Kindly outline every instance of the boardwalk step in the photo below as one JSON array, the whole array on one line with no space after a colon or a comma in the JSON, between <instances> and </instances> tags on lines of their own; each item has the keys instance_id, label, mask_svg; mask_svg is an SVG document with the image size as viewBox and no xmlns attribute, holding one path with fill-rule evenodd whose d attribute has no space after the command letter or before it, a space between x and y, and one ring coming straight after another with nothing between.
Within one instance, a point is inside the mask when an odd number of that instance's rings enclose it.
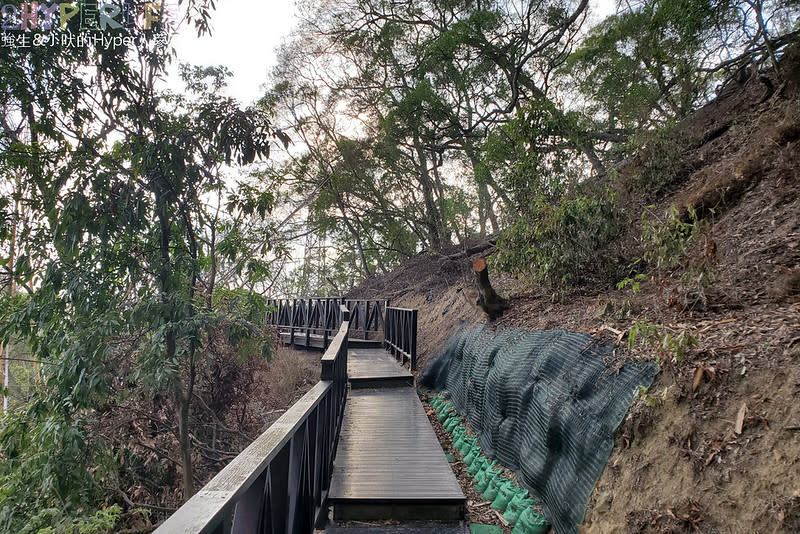
<instances>
[{"instance_id":1,"label":"boardwalk step","mask_svg":"<svg viewBox=\"0 0 800 534\"><path fill-rule=\"evenodd\" d=\"M413 386L413 376L381 377L350 378L349 382L352 389L373 389L382 388L405 387Z\"/></svg>"},{"instance_id":2,"label":"boardwalk step","mask_svg":"<svg viewBox=\"0 0 800 534\"><path fill-rule=\"evenodd\" d=\"M455 522L451 523L441 522L431 522L427 523L415 522L389 525L373 525L353 524L331 525L327 526L324 531L319 532L326 534L469 534L470 531L465 522Z\"/></svg>"},{"instance_id":3,"label":"boardwalk step","mask_svg":"<svg viewBox=\"0 0 800 534\"><path fill-rule=\"evenodd\" d=\"M418 502L405 504L400 502L380 504L376 503L359 502L354 500L340 501L334 505L334 519L344 521L379 521L383 520L412 521L429 520L456 521L464 517L464 504L459 502L446 503L442 502L430 502L424 503Z\"/></svg>"},{"instance_id":4,"label":"boardwalk step","mask_svg":"<svg viewBox=\"0 0 800 534\"><path fill-rule=\"evenodd\" d=\"M308 336L308 344L305 333L295 332L294 346L300 348L310 348L322 350L324 341L323 336L315 334ZM351 348L371 348L380 349L383 345L383 341L369 340L365 340L350 338L347 345ZM280 331L281 341L285 344L290 344L291 335L289 331ZM328 341L332 340L332 333Z\"/></svg>"},{"instance_id":5,"label":"boardwalk step","mask_svg":"<svg viewBox=\"0 0 800 534\"><path fill-rule=\"evenodd\" d=\"M399 365L395 359L383 349L376 349L358 348L350 346L348 353L348 376L352 389L413 386L413 376L409 370Z\"/></svg>"},{"instance_id":6,"label":"boardwalk step","mask_svg":"<svg viewBox=\"0 0 800 534\"><path fill-rule=\"evenodd\" d=\"M456 521L465 518L465 497L451 470L417 395L413 389L407 387L357 390L351 391L346 406L328 499L333 508L335 520L421 520Z\"/></svg>"}]
</instances>

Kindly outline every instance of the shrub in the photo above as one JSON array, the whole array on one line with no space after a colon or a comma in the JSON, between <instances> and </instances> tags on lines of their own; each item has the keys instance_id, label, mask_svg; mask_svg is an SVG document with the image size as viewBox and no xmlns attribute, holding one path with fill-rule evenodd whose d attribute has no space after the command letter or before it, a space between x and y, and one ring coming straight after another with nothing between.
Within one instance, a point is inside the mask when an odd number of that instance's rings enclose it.
<instances>
[{"instance_id":1,"label":"shrub","mask_svg":"<svg viewBox=\"0 0 800 534\"><path fill-rule=\"evenodd\" d=\"M707 221L699 220L692 209L688 214L688 222L681 219L677 208L673 204L663 218L655 217L650 206L642 215L642 242L645 250L644 259L658 271L665 272L683 265L684 271L681 281L696 283L701 287L707 287L714 279L713 241L711 237L711 224ZM702 246L702 251L690 258L690 250Z\"/></svg>"},{"instance_id":2,"label":"shrub","mask_svg":"<svg viewBox=\"0 0 800 534\"><path fill-rule=\"evenodd\" d=\"M615 204L615 197L609 188L600 195L584 195L566 196L551 203L540 198L536 200L528 216L521 217L501 236L494 262L498 268L520 275L533 275L535 281L555 289L563 290L574 284L578 284L601 274L606 270L601 251L622 229L622 217Z\"/></svg>"}]
</instances>

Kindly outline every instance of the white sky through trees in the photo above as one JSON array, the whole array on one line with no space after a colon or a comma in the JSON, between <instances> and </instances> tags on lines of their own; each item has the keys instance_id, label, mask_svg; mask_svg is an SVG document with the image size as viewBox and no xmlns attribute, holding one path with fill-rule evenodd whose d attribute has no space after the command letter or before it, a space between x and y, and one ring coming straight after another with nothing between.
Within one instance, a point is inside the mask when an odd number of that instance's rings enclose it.
<instances>
[{"instance_id":1,"label":"white sky through trees","mask_svg":"<svg viewBox=\"0 0 800 534\"><path fill-rule=\"evenodd\" d=\"M270 73L277 61L276 49L298 24L296 4L293 0L217 0L217 8L211 18L212 34L198 38L194 28L184 26L179 28L172 41L176 54L167 82L168 88L177 93L184 92L184 85L178 74L178 65L182 63L200 66L225 66L233 73L224 94L234 98L247 105L259 99L267 88ZM589 0L590 14L584 26L586 30L616 11L616 0ZM298 241L292 244L293 263L301 263L304 255L304 245ZM276 216L280 219L289 214L289 210L279 210Z\"/></svg>"},{"instance_id":2,"label":"white sky through trees","mask_svg":"<svg viewBox=\"0 0 800 534\"><path fill-rule=\"evenodd\" d=\"M263 86L276 60L275 49L295 26L295 2L283 0L219 0L211 18L212 35L198 38L194 27L181 27L172 42L177 54L176 63L172 66L168 87L177 92L182 92L183 86L177 73L179 63L203 66L225 65L233 73L226 94L248 104L260 98L264 94Z\"/></svg>"},{"instance_id":3,"label":"white sky through trees","mask_svg":"<svg viewBox=\"0 0 800 534\"><path fill-rule=\"evenodd\" d=\"M182 92L183 86L177 73L179 63L203 66L225 65L233 74L226 94L248 104L262 97L269 73L276 61L275 49L297 24L295 1L277 0L219 0L211 21L213 32L211 36L197 37L193 27L181 27L173 42L177 54L176 63L172 66L168 85L173 91ZM615 0L589 0L592 12L587 28L616 10Z\"/></svg>"}]
</instances>

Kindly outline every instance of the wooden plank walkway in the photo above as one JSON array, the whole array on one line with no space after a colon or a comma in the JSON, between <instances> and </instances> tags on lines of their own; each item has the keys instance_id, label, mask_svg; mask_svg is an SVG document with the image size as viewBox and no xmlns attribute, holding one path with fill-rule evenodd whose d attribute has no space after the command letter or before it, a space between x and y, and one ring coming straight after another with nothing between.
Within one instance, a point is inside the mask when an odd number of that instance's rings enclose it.
<instances>
[{"instance_id":1,"label":"wooden plank walkway","mask_svg":"<svg viewBox=\"0 0 800 534\"><path fill-rule=\"evenodd\" d=\"M424 523L418 522L405 523L398 525L373 525L353 524L338 526L328 526L324 529L325 534L470 534L470 529L464 521L451 523L433 522Z\"/></svg>"},{"instance_id":2,"label":"wooden plank walkway","mask_svg":"<svg viewBox=\"0 0 800 534\"><path fill-rule=\"evenodd\" d=\"M410 371L400 365L392 355L380 348L357 348L351 347L348 352L348 376L352 388L372 388L406 386L413 386L413 376Z\"/></svg>"},{"instance_id":3,"label":"wooden plank walkway","mask_svg":"<svg viewBox=\"0 0 800 534\"><path fill-rule=\"evenodd\" d=\"M417 394L412 387L384 387L352 390L347 400L328 499L336 520L371 520L392 519L409 521L420 520L457 521L464 518L465 497L449 465ZM387 352L355 349L348 352L350 380L378 380L409 375ZM384 384L393 384L392 380L384 380Z\"/></svg>"},{"instance_id":4,"label":"wooden plank walkway","mask_svg":"<svg viewBox=\"0 0 800 534\"><path fill-rule=\"evenodd\" d=\"M298 331L295 332L294 347L299 348L324 350L324 336L317 334L311 334L309 337L309 344L306 346L306 333ZM355 338L350 338L348 342L349 348L380 348L384 345L382 341L370 340L366 340ZM289 330L280 331L281 341L285 344L289 344L291 337ZM333 338L333 333L328 337L329 343Z\"/></svg>"}]
</instances>

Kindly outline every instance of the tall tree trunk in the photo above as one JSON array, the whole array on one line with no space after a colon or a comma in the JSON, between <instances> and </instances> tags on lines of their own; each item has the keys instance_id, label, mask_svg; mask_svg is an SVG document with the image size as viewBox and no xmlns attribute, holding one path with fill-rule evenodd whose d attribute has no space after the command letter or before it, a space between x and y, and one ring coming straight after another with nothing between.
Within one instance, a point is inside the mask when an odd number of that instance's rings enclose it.
<instances>
[{"instance_id":1,"label":"tall tree trunk","mask_svg":"<svg viewBox=\"0 0 800 534\"><path fill-rule=\"evenodd\" d=\"M184 491L184 499L187 500L194 495L194 484L193 467L189 420L190 416L190 404L189 400L183 391L183 386L182 382L179 378L174 381L174 399L176 406L178 429L179 444L182 464L182 476Z\"/></svg>"},{"instance_id":2,"label":"tall tree trunk","mask_svg":"<svg viewBox=\"0 0 800 534\"><path fill-rule=\"evenodd\" d=\"M0 356L3 360L3 391L0 395L2 398L2 407L3 413L6 413L8 409L8 398L5 392L7 392L10 385L10 378L9 355L7 351L7 347L0 345Z\"/></svg>"},{"instance_id":3,"label":"tall tree trunk","mask_svg":"<svg viewBox=\"0 0 800 534\"><path fill-rule=\"evenodd\" d=\"M169 192L162 182L166 179L162 176L155 177L156 186L154 190L156 197L160 234L159 248L161 261L161 267L159 275L159 289L163 307L163 319L167 325L171 324L174 320L169 302L172 285L170 279L171 269L170 262L171 220L169 216L167 202ZM183 384L178 370L178 375L173 378L173 396L175 404L178 426L178 434L182 463L182 474L184 490L184 497L187 501L194 493L193 467L191 453L191 445L189 433L189 403L183 392ZM177 348L177 337L174 327L169 326L165 335L165 361L174 361Z\"/></svg>"},{"instance_id":4,"label":"tall tree trunk","mask_svg":"<svg viewBox=\"0 0 800 534\"><path fill-rule=\"evenodd\" d=\"M466 142L464 148L466 154L470 162L473 171L473 175L478 191L479 201L483 206L485 216L491 223L493 229L492 233L499 231L500 227L493 205L491 194L489 190L490 185L509 207L513 206L510 199L505 192L500 189L495 182L490 170L486 169L484 173L480 173L479 169L480 161L478 157L477 152L471 142ZM485 227L486 220L481 221L481 228Z\"/></svg>"},{"instance_id":5,"label":"tall tree trunk","mask_svg":"<svg viewBox=\"0 0 800 534\"><path fill-rule=\"evenodd\" d=\"M440 176L439 169L442 163L440 158L438 161L435 161L432 167L436 194L438 201L438 219L442 244L447 244L451 242L451 237L452 233L450 225L446 224L445 219L446 219L445 198L444 186Z\"/></svg>"},{"instance_id":6,"label":"tall tree trunk","mask_svg":"<svg viewBox=\"0 0 800 534\"><path fill-rule=\"evenodd\" d=\"M434 196L434 186L428 166L428 160L422 143L418 136L414 136L414 144L418 159L419 181L423 190L423 197L426 211L425 218L425 225L429 234L429 240L432 248L436 251L441 250L443 245L441 215Z\"/></svg>"},{"instance_id":7,"label":"tall tree trunk","mask_svg":"<svg viewBox=\"0 0 800 534\"><path fill-rule=\"evenodd\" d=\"M216 218L211 225L211 235L209 245L210 269L206 291L206 307L210 310L213 306L213 294L216 282L218 264L217 266L216 249Z\"/></svg>"},{"instance_id":8,"label":"tall tree trunk","mask_svg":"<svg viewBox=\"0 0 800 534\"><path fill-rule=\"evenodd\" d=\"M14 201L14 217L10 240L9 259L7 267L10 274L9 290L9 297L15 296L16 288L14 274L16 263L16 250L17 238L18 220L24 218L24 208L21 207L19 198ZM10 356L9 346L0 345L0 352L3 356L3 391L7 392L10 385ZM2 408L4 414L8 409L8 395L2 394ZM18 193L21 191L21 177L18 172L16 175L15 192ZM38 363L34 362L34 373L38 373Z\"/></svg>"},{"instance_id":9,"label":"tall tree trunk","mask_svg":"<svg viewBox=\"0 0 800 534\"><path fill-rule=\"evenodd\" d=\"M343 221L348 230L355 239L357 251L359 255L362 264L362 268L365 275L368 278L372 276L365 254L363 245L360 233L357 228L354 227L347 215L345 206L340 196L337 195L337 204L342 215Z\"/></svg>"}]
</instances>

